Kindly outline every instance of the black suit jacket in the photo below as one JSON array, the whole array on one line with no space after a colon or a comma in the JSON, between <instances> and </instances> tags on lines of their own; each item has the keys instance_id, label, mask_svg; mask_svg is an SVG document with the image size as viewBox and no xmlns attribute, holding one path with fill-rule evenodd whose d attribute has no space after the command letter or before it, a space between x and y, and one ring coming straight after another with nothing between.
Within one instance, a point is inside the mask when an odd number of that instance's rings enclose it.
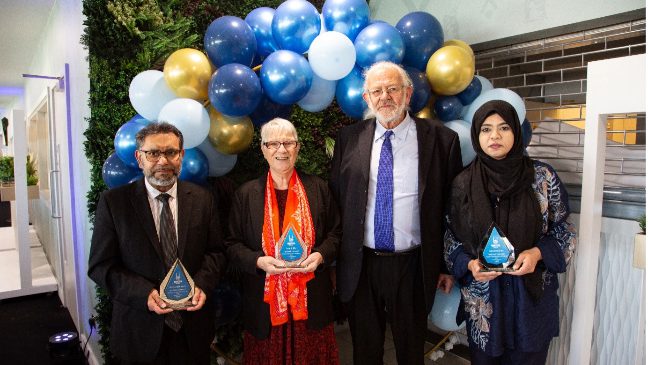
<instances>
[{"instance_id":1,"label":"black suit jacket","mask_svg":"<svg viewBox=\"0 0 648 365\"><path fill-rule=\"evenodd\" d=\"M263 299L265 272L257 268L256 263L258 258L264 255L262 248L262 232L264 217L264 199L267 175L263 175L261 178L247 182L238 189L233 199L229 225L229 234L226 240L227 254L232 264L240 268L242 272L242 289L243 299L242 318L244 328L256 337L263 339L268 337L271 329L269 306ZM336 258L339 244L340 226L338 209L326 183L318 177L299 172L299 176L305 188L316 233L316 239L313 252L321 252L325 262L315 271L315 277L307 283L308 307L307 327L314 329L320 329L333 321L332 295L333 289L330 274L330 265Z\"/></svg>"},{"instance_id":2,"label":"black suit jacket","mask_svg":"<svg viewBox=\"0 0 648 365\"><path fill-rule=\"evenodd\" d=\"M158 289L167 272L163 260L163 255L149 204L144 179L103 192L98 203L90 253L88 276L107 291L113 304L111 327L110 347L114 355L127 361L144 362L152 361L159 349L165 318L148 310L147 299L152 289ZM222 242L217 211L212 194L200 187L191 183L179 181L177 189L178 215L178 241L179 257L198 287L206 292L207 302L201 310L194 312L182 311L183 324L191 351L195 354L209 354L209 347L214 335L213 309L210 304L210 296L225 268L224 248Z\"/></svg>"},{"instance_id":3,"label":"black suit jacket","mask_svg":"<svg viewBox=\"0 0 648 365\"><path fill-rule=\"evenodd\" d=\"M337 199L342 218L343 236L337 263L337 288L341 301L348 302L353 296L357 287L363 259L364 226L366 210L372 146L376 124L375 119L369 119L342 128L338 134L333 157L330 182L332 190ZM438 276L441 271L447 272L443 259L443 244L445 203L452 180L462 167L459 140L455 132L435 121L412 117L416 125L418 144L418 177L421 232L421 263L427 312L432 308Z\"/></svg>"}]
</instances>

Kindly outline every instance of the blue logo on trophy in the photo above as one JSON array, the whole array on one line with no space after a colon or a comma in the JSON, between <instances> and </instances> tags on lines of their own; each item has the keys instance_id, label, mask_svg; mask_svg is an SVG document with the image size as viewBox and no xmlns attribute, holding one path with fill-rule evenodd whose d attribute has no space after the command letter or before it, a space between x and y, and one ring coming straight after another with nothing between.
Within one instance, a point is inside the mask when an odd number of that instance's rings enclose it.
<instances>
[{"instance_id":1,"label":"blue logo on trophy","mask_svg":"<svg viewBox=\"0 0 648 365\"><path fill-rule=\"evenodd\" d=\"M292 222L285 230L276 247L276 258L277 258L283 261L286 267L299 267L301 263L307 256L307 247L296 232Z\"/></svg>"},{"instance_id":2,"label":"blue logo on trophy","mask_svg":"<svg viewBox=\"0 0 648 365\"><path fill-rule=\"evenodd\" d=\"M479 249L479 259L485 271L513 271L513 267L509 267L515 262L515 257L514 248L510 242L504 234L499 226L493 222L490 227L487 233L485 234Z\"/></svg>"}]
</instances>

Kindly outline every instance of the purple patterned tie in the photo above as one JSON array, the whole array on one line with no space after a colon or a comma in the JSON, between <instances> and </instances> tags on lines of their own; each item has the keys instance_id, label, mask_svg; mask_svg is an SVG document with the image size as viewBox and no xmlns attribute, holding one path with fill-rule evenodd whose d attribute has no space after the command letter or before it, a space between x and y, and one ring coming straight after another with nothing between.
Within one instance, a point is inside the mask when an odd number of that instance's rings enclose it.
<instances>
[{"instance_id":1,"label":"purple patterned tie","mask_svg":"<svg viewBox=\"0 0 648 365\"><path fill-rule=\"evenodd\" d=\"M384 139L381 150L377 178L375 207L374 222L374 229L375 249L381 251L394 252L393 211L393 163L392 146L390 138L394 133L390 129L383 134Z\"/></svg>"}]
</instances>

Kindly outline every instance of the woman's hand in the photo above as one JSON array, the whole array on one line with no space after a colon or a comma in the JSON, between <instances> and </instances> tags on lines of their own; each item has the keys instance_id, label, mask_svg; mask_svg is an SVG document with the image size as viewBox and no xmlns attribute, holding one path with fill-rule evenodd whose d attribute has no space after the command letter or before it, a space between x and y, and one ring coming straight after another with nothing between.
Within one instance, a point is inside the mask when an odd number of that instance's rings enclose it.
<instances>
[{"instance_id":1,"label":"woman's hand","mask_svg":"<svg viewBox=\"0 0 648 365\"><path fill-rule=\"evenodd\" d=\"M488 271L484 272L481 272L482 266L478 259L474 259L469 261L467 267L471 271L474 278L478 281L483 282L487 282L496 278L502 274L501 272Z\"/></svg>"},{"instance_id":2,"label":"woman's hand","mask_svg":"<svg viewBox=\"0 0 648 365\"><path fill-rule=\"evenodd\" d=\"M323 256L318 252L312 252L308 257L301 262L300 267L294 268L291 270L294 272L299 272L306 273L315 271L319 265L323 262Z\"/></svg>"},{"instance_id":3,"label":"woman's hand","mask_svg":"<svg viewBox=\"0 0 648 365\"><path fill-rule=\"evenodd\" d=\"M273 257L269 256L262 256L257 259L257 267L269 274L281 274L290 271L290 268L284 267L284 262Z\"/></svg>"},{"instance_id":4,"label":"woman's hand","mask_svg":"<svg viewBox=\"0 0 648 365\"><path fill-rule=\"evenodd\" d=\"M516 261L513 266L514 272L507 272L507 274L519 276L534 272L537 264L542 258L541 251L537 247L533 247L533 248L523 251L519 254Z\"/></svg>"}]
</instances>

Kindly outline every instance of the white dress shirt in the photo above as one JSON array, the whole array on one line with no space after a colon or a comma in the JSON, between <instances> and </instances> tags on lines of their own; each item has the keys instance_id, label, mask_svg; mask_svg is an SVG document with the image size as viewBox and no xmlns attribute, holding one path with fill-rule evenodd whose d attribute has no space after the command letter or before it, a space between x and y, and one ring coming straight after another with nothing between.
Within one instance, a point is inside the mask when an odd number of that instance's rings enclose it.
<instances>
[{"instance_id":1,"label":"white dress shirt","mask_svg":"<svg viewBox=\"0 0 648 365\"><path fill-rule=\"evenodd\" d=\"M408 114L400 125L391 130L395 133L391 136L393 160L393 209L394 243L395 251L405 251L421 244L420 223L420 209L418 199L418 147L417 132L415 122ZM365 225L365 238L364 245L375 250L374 231L375 197L380 154L384 138L384 133L388 130L376 121L376 126L372 148Z\"/></svg>"},{"instance_id":2,"label":"white dress shirt","mask_svg":"<svg viewBox=\"0 0 648 365\"><path fill-rule=\"evenodd\" d=\"M156 197L162 193L151 185L145 177L145 184L147 191L148 199L155 224L156 230L159 238L160 214L162 210L163 205L162 201L158 200ZM170 195L169 204L174 221L175 225L176 233L176 241L178 237L177 205L177 181L166 193Z\"/></svg>"}]
</instances>

